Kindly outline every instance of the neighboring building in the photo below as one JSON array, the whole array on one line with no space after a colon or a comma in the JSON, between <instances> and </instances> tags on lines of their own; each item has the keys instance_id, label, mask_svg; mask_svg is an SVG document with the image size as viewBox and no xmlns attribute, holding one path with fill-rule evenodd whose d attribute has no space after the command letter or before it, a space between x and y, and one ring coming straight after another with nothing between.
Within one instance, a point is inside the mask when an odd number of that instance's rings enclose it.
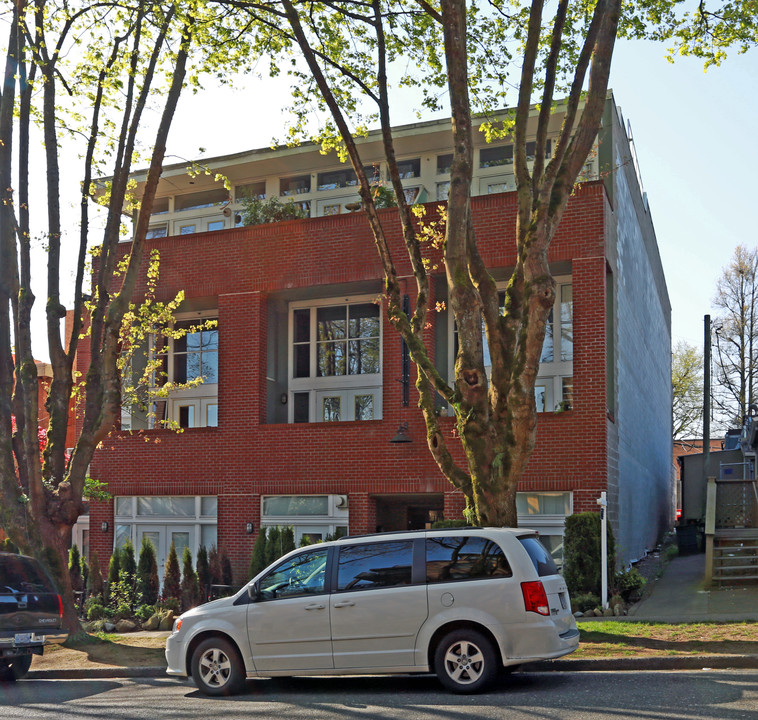
<instances>
[{"instance_id":1,"label":"neighboring building","mask_svg":"<svg viewBox=\"0 0 758 720\"><path fill-rule=\"evenodd\" d=\"M238 583L245 579L252 547L259 525L294 525L297 541L348 529L351 534L422 527L436 519L460 517L464 499L441 475L426 446L424 422L416 406L413 371L404 365L401 339L387 322L382 301L382 273L368 224L354 204L358 201L352 171L313 145L253 151L207 161L211 175L190 177L183 166L166 167L151 220L151 246L160 249L160 299L187 293L178 324L217 318L217 329L192 332L169 348L168 375L173 381L204 374L205 384L173 395L154 412L185 427L182 433L153 428L144 414L124 412L123 431L113 434L93 459L92 476L107 482L114 502L91 502L92 544L104 562L116 542L152 538L162 561L172 541L180 548L217 544L229 551ZM608 492L609 513L622 562L640 558L672 523L670 308L653 226L622 117L610 93L596 154L587 164L585 181L570 201L549 253L558 291L536 389L539 410L537 445L521 482L518 503L521 524L536 527L559 557L565 517L576 511L597 510L600 492ZM477 132L472 211L482 257L505 284L514 259L515 199L511 144L487 144ZM446 197L450 159L448 120L397 128L397 149L409 197L434 206ZM266 194L308 202L311 219L235 228L241 196ZM454 334L450 314L432 312L427 337L441 372L452 373ZM406 294L415 288L393 209L382 211ZM364 158L380 178L384 170L378 133L360 141ZM433 282L433 302L447 299L442 273ZM222 171L235 187L232 199L212 175ZM454 418L442 418L443 425L454 438Z\"/></svg>"}]
</instances>

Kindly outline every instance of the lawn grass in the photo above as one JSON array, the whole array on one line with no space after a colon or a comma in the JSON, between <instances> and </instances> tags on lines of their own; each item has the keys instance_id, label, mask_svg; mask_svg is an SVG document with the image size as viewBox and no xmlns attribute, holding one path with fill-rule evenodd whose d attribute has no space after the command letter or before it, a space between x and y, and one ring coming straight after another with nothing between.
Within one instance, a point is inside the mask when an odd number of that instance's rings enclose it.
<instances>
[{"instance_id":1,"label":"lawn grass","mask_svg":"<svg viewBox=\"0 0 758 720\"><path fill-rule=\"evenodd\" d=\"M579 622L580 636L580 647L571 657L578 658L625 657L718 654L758 655L758 623L701 623L671 624L647 622L603 621Z\"/></svg>"}]
</instances>

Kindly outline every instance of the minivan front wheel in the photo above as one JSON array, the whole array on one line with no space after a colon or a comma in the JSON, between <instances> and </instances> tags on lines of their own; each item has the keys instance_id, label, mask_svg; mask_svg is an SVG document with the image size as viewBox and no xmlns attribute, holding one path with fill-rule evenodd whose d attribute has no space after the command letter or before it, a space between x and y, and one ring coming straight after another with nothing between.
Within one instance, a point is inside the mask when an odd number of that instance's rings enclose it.
<instances>
[{"instance_id":1,"label":"minivan front wheel","mask_svg":"<svg viewBox=\"0 0 758 720\"><path fill-rule=\"evenodd\" d=\"M456 693L475 693L488 687L495 679L499 665L491 642L482 634L474 630L463 629L450 632L444 637L436 648L434 667L439 681L448 689Z\"/></svg>"},{"instance_id":2,"label":"minivan front wheel","mask_svg":"<svg viewBox=\"0 0 758 720\"><path fill-rule=\"evenodd\" d=\"M194 650L191 661L192 677L199 690L206 695L214 696L235 694L243 689L245 681L245 671L240 657L232 643L223 638L213 637L202 641Z\"/></svg>"}]
</instances>

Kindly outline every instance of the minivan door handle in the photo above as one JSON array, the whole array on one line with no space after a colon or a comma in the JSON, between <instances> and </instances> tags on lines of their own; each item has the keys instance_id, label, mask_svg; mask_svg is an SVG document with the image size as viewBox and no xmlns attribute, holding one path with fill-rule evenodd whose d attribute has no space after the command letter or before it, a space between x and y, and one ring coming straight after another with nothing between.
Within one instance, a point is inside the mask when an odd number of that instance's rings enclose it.
<instances>
[{"instance_id":1,"label":"minivan door handle","mask_svg":"<svg viewBox=\"0 0 758 720\"><path fill-rule=\"evenodd\" d=\"M334 603L333 607L336 608L350 607L355 605L356 604L352 601L348 600L344 601L340 602Z\"/></svg>"},{"instance_id":2,"label":"minivan door handle","mask_svg":"<svg viewBox=\"0 0 758 720\"><path fill-rule=\"evenodd\" d=\"M303 609L308 610L318 610L325 609L325 604L313 603L308 605Z\"/></svg>"}]
</instances>

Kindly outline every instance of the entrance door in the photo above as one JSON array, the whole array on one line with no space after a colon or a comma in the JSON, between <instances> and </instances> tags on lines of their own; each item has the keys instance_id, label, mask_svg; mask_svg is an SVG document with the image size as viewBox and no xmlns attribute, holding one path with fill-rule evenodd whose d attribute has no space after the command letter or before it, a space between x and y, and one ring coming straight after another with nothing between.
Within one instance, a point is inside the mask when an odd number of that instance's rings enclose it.
<instances>
[{"instance_id":1,"label":"entrance door","mask_svg":"<svg viewBox=\"0 0 758 720\"><path fill-rule=\"evenodd\" d=\"M158 525L138 524L137 529L137 554L144 538L148 538L155 548L160 583L162 583L165 572L165 567L172 541L174 544L180 565L185 547L189 547L193 554L193 560L196 546L194 525Z\"/></svg>"}]
</instances>

